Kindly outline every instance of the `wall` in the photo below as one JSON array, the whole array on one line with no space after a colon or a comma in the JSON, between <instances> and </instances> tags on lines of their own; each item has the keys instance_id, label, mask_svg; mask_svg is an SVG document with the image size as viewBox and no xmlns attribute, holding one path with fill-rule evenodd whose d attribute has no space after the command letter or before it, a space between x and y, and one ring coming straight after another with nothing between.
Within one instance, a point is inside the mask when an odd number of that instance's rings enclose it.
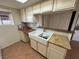
<instances>
[{"instance_id":1,"label":"wall","mask_svg":"<svg viewBox=\"0 0 79 59\"><path fill-rule=\"evenodd\" d=\"M20 22L20 19L19 10L10 8L8 8L0 6L0 11L2 9L6 11L10 11L12 14L14 22L14 25L1 25L0 28L0 48L4 48L20 40L20 37L17 26Z\"/></svg>"},{"instance_id":2,"label":"wall","mask_svg":"<svg viewBox=\"0 0 79 59\"><path fill-rule=\"evenodd\" d=\"M0 59L2 59L2 54L0 49Z\"/></svg>"},{"instance_id":3,"label":"wall","mask_svg":"<svg viewBox=\"0 0 79 59\"><path fill-rule=\"evenodd\" d=\"M74 20L73 29L74 31L74 27L77 25L79 25L79 13L78 11ZM73 36L72 40L79 41L79 30L75 30L74 32L75 32Z\"/></svg>"},{"instance_id":4,"label":"wall","mask_svg":"<svg viewBox=\"0 0 79 59\"><path fill-rule=\"evenodd\" d=\"M17 30L17 26L13 26L15 25L11 26L0 26L0 47L3 48L4 48L20 40L19 32Z\"/></svg>"},{"instance_id":5,"label":"wall","mask_svg":"<svg viewBox=\"0 0 79 59\"><path fill-rule=\"evenodd\" d=\"M60 12L52 14L46 16L45 14L44 19L44 27L47 27L57 29L68 30L68 26L69 26L72 14L72 11L67 11L63 12Z\"/></svg>"},{"instance_id":6,"label":"wall","mask_svg":"<svg viewBox=\"0 0 79 59\"><path fill-rule=\"evenodd\" d=\"M73 36L72 40L79 41L79 30L75 30L75 32Z\"/></svg>"},{"instance_id":7,"label":"wall","mask_svg":"<svg viewBox=\"0 0 79 59\"><path fill-rule=\"evenodd\" d=\"M75 11L76 9L76 13L75 18L73 23L71 31L72 30L73 31L75 26L77 25L75 24L79 24L79 0L77 0L77 4L76 2L77 5ZM72 40L79 41L79 30L75 30L74 32L75 32L73 35L73 36Z\"/></svg>"},{"instance_id":8,"label":"wall","mask_svg":"<svg viewBox=\"0 0 79 59\"><path fill-rule=\"evenodd\" d=\"M36 21L41 28L43 24L42 18L42 15L34 15L33 17L35 23Z\"/></svg>"}]
</instances>

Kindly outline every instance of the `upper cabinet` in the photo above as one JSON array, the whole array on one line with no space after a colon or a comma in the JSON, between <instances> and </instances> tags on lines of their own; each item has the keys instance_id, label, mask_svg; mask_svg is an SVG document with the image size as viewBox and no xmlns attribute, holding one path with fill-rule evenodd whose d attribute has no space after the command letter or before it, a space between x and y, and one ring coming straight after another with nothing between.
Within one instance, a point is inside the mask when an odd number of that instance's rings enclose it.
<instances>
[{"instance_id":1,"label":"upper cabinet","mask_svg":"<svg viewBox=\"0 0 79 59\"><path fill-rule=\"evenodd\" d=\"M38 4L33 5L33 14L40 14L41 10L41 4L40 3Z\"/></svg>"},{"instance_id":2,"label":"upper cabinet","mask_svg":"<svg viewBox=\"0 0 79 59\"><path fill-rule=\"evenodd\" d=\"M75 4L76 6L75 2L76 4L76 0L45 0L47 1L43 1L34 5L30 6L25 9L26 8L21 9L21 17L23 21L28 21L26 20L31 21L33 21L33 14L40 14L41 12L41 14L45 13L49 13L51 10L52 12L61 11L68 10L75 9Z\"/></svg>"},{"instance_id":3,"label":"upper cabinet","mask_svg":"<svg viewBox=\"0 0 79 59\"><path fill-rule=\"evenodd\" d=\"M41 13L53 11L53 2L55 1L51 0L48 0L41 3Z\"/></svg>"},{"instance_id":4,"label":"upper cabinet","mask_svg":"<svg viewBox=\"0 0 79 59\"><path fill-rule=\"evenodd\" d=\"M27 7L26 10L26 22L33 22L33 9L30 5L30 7Z\"/></svg>"},{"instance_id":5,"label":"upper cabinet","mask_svg":"<svg viewBox=\"0 0 79 59\"><path fill-rule=\"evenodd\" d=\"M27 7L26 10L26 16L30 16L33 15L33 7L31 6L29 7Z\"/></svg>"},{"instance_id":6,"label":"upper cabinet","mask_svg":"<svg viewBox=\"0 0 79 59\"><path fill-rule=\"evenodd\" d=\"M26 20L26 18L25 11L26 13L25 9L21 9L20 11L21 17L21 19L24 23Z\"/></svg>"},{"instance_id":7,"label":"upper cabinet","mask_svg":"<svg viewBox=\"0 0 79 59\"><path fill-rule=\"evenodd\" d=\"M54 0L54 7L53 11L61 11L73 9L75 8L75 4L76 0Z\"/></svg>"}]
</instances>

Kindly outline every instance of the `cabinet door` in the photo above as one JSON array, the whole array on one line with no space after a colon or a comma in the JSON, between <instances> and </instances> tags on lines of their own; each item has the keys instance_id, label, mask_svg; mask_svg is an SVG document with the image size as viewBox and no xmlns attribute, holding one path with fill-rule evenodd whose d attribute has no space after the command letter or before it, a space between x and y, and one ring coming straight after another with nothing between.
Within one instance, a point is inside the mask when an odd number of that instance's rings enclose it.
<instances>
[{"instance_id":1,"label":"cabinet door","mask_svg":"<svg viewBox=\"0 0 79 59\"><path fill-rule=\"evenodd\" d=\"M26 9L26 22L33 22L33 13L32 6L31 6L27 8Z\"/></svg>"},{"instance_id":2,"label":"cabinet door","mask_svg":"<svg viewBox=\"0 0 79 59\"><path fill-rule=\"evenodd\" d=\"M37 42L35 40L31 39L30 38L31 43L31 47L37 51Z\"/></svg>"},{"instance_id":3,"label":"cabinet door","mask_svg":"<svg viewBox=\"0 0 79 59\"><path fill-rule=\"evenodd\" d=\"M33 14L39 14L41 11L41 4L40 3L33 6Z\"/></svg>"},{"instance_id":4,"label":"cabinet door","mask_svg":"<svg viewBox=\"0 0 79 59\"><path fill-rule=\"evenodd\" d=\"M57 53L59 52L57 51L56 50L52 48L48 48L47 57L49 59L65 59L65 58L64 54Z\"/></svg>"},{"instance_id":5,"label":"cabinet door","mask_svg":"<svg viewBox=\"0 0 79 59\"><path fill-rule=\"evenodd\" d=\"M33 15L33 7L31 6L29 7L27 7L26 10L26 15L29 16Z\"/></svg>"},{"instance_id":6,"label":"cabinet door","mask_svg":"<svg viewBox=\"0 0 79 59\"><path fill-rule=\"evenodd\" d=\"M21 17L21 19L24 23L26 20L25 9L21 9L20 11Z\"/></svg>"},{"instance_id":7,"label":"cabinet door","mask_svg":"<svg viewBox=\"0 0 79 59\"><path fill-rule=\"evenodd\" d=\"M27 40L25 36L27 36L23 33L25 32L19 31L20 32L20 36L22 41L27 42Z\"/></svg>"},{"instance_id":8,"label":"cabinet door","mask_svg":"<svg viewBox=\"0 0 79 59\"><path fill-rule=\"evenodd\" d=\"M41 3L41 13L46 12L52 11L53 9L53 0L48 0Z\"/></svg>"},{"instance_id":9,"label":"cabinet door","mask_svg":"<svg viewBox=\"0 0 79 59\"><path fill-rule=\"evenodd\" d=\"M67 51L67 49L60 47L51 43L49 43L49 47L54 49L58 51L61 55L62 54L66 55Z\"/></svg>"},{"instance_id":10,"label":"cabinet door","mask_svg":"<svg viewBox=\"0 0 79 59\"><path fill-rule=\"evenodd\" d=\"M38 52L42 54L42 55L46 57L47 53L47 47L44 45L40 43L38 43Z\"/></svg>"},{"instance_id":11,"label":"cabinet door","mask_svg":"<svg viewBox=\"0 0 79 59\"><path fill-rule=\"evenodd\" d=\"M76 0L55 0L54 3L54 11L60 11L65 10L74 9Z\"/></svg>"},{"instance_id":12,"label":"cabinet door","mask_svg":"<svg viewBox=\"0 0 79 59\"><path fill-rule=\"evenodd\" d=\"M49 28L50 26L50 21L52 21L48 19L50 19L50 15L49 14L44 16L42 17L44 17L43 20L44 24L43 22L44 25L42 26Z\"/></svg>"}]
</instances>

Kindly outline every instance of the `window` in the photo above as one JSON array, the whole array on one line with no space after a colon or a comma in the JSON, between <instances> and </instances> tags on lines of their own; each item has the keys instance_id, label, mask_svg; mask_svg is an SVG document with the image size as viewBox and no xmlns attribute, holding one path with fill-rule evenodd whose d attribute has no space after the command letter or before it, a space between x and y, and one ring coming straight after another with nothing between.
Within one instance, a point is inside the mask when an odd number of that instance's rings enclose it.
<instances>
[{"instance_id":1,"label":"window","mask_svg":"<svg viewBox=\"0 0 79 59\"><path fill-rule=\"evenodd\" d=\"M14 23L12 18L12 14L7 12L0 12L0 25L13 25Z\"/></svg>"}]
</instances>

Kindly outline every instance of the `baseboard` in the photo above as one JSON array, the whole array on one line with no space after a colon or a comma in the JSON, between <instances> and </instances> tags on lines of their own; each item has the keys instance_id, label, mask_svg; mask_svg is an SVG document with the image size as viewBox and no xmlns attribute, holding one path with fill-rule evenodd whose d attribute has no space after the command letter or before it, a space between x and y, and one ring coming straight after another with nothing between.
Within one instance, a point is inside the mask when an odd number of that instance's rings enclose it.
<instances>
[{"instance_id":1,"label":"baseboard","mask_svg":"<svg viewBox=\"0 0 79 59\"><path fill-rule=\"evenodd\" d=\"M19 40L12 42L5 46L1 48L2 50L14 44L15 43L21 41Z\"/></svg>"}]
</instances>

